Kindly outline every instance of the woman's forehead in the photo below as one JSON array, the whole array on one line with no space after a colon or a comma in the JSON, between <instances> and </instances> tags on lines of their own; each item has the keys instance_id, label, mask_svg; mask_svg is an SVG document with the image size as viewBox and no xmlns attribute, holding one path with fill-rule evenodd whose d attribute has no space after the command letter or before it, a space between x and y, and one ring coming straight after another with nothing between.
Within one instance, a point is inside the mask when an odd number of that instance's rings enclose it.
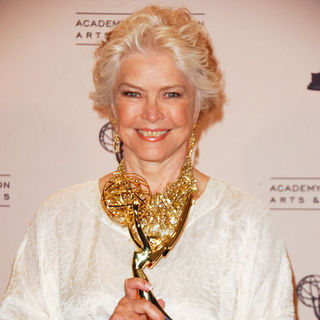
<instances>
[{"instance_id":1,"label":"woman's forehead","mask_svg":"<svg viewBox=\"0 0 320 320\"><path fill-rule=\"evenodd\" d=\"M118 85L123 82L139 85L149 85L152 83L156 83L160 86L168 86L168 87L180 85L181 86L189 86L190 84L186 76L177 67L174 59L169 55L165 53L143 53L137 52L139 53L130 53L123 58L117 75L116 82Z\"/></svg>"}]
</instances>

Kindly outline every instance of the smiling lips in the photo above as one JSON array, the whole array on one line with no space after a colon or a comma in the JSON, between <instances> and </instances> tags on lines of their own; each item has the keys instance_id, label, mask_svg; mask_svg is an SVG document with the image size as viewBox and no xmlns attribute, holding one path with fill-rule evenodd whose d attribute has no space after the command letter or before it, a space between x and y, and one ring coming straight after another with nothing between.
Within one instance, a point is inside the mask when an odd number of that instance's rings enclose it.
<instances>
[{"instance_id":1,"label":"smiling lips","mask_svg":"<svg viewBox=\"0 0 320 320\"><path fill-rule=\"evenodd\" d=\"M139 136L140 137L144 140L150 142L157 142L165 138L169 132L169 130L161 129L138 129L136 130Z\"/></svg>"}]
</instances>

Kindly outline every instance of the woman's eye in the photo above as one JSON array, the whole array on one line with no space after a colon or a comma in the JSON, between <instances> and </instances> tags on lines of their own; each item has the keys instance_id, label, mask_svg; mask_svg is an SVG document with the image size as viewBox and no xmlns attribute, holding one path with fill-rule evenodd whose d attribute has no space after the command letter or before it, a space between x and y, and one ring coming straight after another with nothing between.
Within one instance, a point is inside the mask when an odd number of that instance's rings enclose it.
<instances>
[{"instance_id":1,"label":"woman's eye","mask_svg":"<svg viewBox=\"0 0 320 320\"><path fill-rule=\"evenodd\" d=\"M138 92L126 91L122 93L124 94L122 95L129 97L139 97L139 93Z\"/></svg>"},{"instance_id":2,"label":"woman's eye","mask_svg":"<svg viewBox=\"0 0 320 320\"><path fill-rule=\"evenodd\" d=\"M167 92L165 95L169 98L179 97L182 95L176 92Z\"/></svg>"}]
</instances>

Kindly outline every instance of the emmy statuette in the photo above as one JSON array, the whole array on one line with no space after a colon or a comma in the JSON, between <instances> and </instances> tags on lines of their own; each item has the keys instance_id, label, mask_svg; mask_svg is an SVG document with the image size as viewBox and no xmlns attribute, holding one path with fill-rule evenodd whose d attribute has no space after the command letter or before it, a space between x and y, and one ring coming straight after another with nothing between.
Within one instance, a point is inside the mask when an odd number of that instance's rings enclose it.
<instances>
[{"instance_id":1,"label":"emmy statuette","mask_svg":"<svg viewBox=\"0 0 320 320\"><path fill-rule=\"evenodd\" d=\"M138 248L133 254L132 265L133 276L149 281L144 271L145 267L152 268L159 262L161 258L166 257L176 244L183 231L193 200L193 195L197 189L195 180L192 175L192 164L189 157L186 162L177 181L169 186L162 194L152 194L146 180L137 174L125 172L123 163L120 163L118 170L113 173L113 177L105 183L101 197L101 204L110 219L124 227L128 228L131 237ZM152 291L145 291L139 290L139 295L152 303L163 313L167 320L173 320L163 309L158 302Z\"/></svg>"}]
</instances>

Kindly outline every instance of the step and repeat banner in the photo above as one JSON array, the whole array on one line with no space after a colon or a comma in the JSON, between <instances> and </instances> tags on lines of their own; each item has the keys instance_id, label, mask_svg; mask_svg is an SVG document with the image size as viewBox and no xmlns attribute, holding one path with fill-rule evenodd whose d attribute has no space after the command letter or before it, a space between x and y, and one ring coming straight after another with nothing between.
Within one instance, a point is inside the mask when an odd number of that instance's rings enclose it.
<instances>
[{"instance_id":1,"label":"step and repeat banner","mask_svg":"<svg viewBox=\"0 0 320 320\"><path fill-rule=\"evenodd\" d=\"M117 164L114 155L102 148L99 142L99 131L108 120L94 109L88 96L92 88L92 71L96 43L103 38L105 33L126 18L133 11L151 3L167 6L188 7L198 21L206 27L210 34L225 77L227 99L222 117L203 129L197 149L197 167L209 175L234 185L262 199L268 207L287 246L298 289L297 307L300 319L307 320L316 318L312 305L312 295L319 293L320 277L319 233L320 219L320 40L320 0L253 1L185 0L155 1L139 0L105 1L73 0L67 1L31 0L0 0L1 65L0 150L0 289L2 294L7 286L15 253L26 229L41 203L48 195L65 186L95 179L115 169Z\"/></svg>"}]
</instances>

